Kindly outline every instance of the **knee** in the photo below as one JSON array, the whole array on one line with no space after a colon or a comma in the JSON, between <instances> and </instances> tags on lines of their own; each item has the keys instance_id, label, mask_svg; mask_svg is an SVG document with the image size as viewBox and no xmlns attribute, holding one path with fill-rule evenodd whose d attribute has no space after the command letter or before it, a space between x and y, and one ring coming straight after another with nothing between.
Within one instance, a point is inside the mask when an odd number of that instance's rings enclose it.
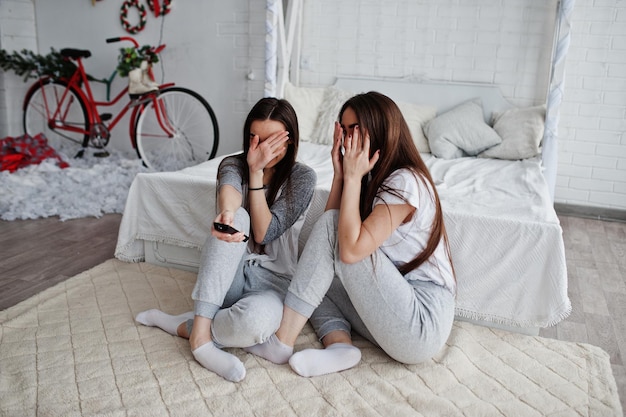
<instances>
[{"instance_id":1,"label":"knee","mask_svg":"<svg viewBox=\"0 0 626 417\"><path fill-rule=\"evenodd\" d=\"M235 314L240 317L237 329L244 333L253 335L258 333L262 338L270 335L276 331L280 325L282 314L282 303L269 303L260 299L254 299L244 303L236 303L231 309L236 310Z\"/></svg>"},{"instance_id":2,"label":"knee","mask_svg":"<svg viewBox=\"0 0 626 417\"><path fill-rule=\"evenodd\" d=\"M282 316L282 301L279 296L269 292L262 297L245 297L226 309L220 311L216 316L213 323L213 335L220 344L236 347L244 347L261 343L271 336L279 328Z\"/></svg>"},{"instance_id":3,"label":"knee","mask_svg":"<svg viewBox=\"0 0 626 417\"><path fill-rule=\"evenodd\" d=\"M238 230L243 232L247 235L249 233L250 223L250 215L243 207L239 207L235 212L234 223L234 227Z\"/></svg>"},{"instance_id":4,"label":"knee","mask_svg":"<svg viewBox=\"0 0 626 417\"><path fill-rule=\"evenodd\" d=\"M393 359L401 363L409 365L422 363L430 360L444 348L447 337L441 337L440 336L430 338L430 340L421 338L417 338L411 341L405 341L405 343L395 343L381 348Z\"/></svg>"}]
</instances>

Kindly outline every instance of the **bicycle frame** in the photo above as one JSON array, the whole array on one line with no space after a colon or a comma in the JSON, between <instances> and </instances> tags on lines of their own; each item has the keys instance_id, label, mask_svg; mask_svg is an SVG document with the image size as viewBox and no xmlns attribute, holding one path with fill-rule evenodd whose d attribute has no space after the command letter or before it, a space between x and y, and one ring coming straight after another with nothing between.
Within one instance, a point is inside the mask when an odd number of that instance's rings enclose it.
<instances>
[{"instance_id":1,"label":"bicycle frame","mask_svg":"<svg viewBox=\"0 0 626 417\"><path fill-rule=\"evenodd\" d=\"M173 137L175 130L166 116L166 110L163 104L158 100L159 92L165 88L173 86L174 82L159 85L159 90L145 94L138 99L128 101L115 117L108 123L104 123L98 108L115 106L128 94L128 86L124 87L112 100L101 101L95 100L90 83L81 58L77 57L73 59L78 67L69 79L62 80L68 83L61 97L47 98L45 89L41 89L44 100L48 124L51 129L62 130L87 135L91 139L94 134L94 126L103 126L109 133L132 107L132 112L129 125L129 135L133 148L136 148L135 127L135 122L139 114L144 111L147 104L151 101L159 124L168 137ZM69 94L70 89L76 93L86 106L89 130L64 123L66 113L69 108L67 101L73 99ZM35 82L29 91L52 81L54 77L42 77ZM117 40L130 40L137 46L133 38L122 37ZM158 54L166 45L162 45L154 49ZM56 103L56 109L50 109L47 103ZM150 67L148 75L154 81L154 76Z\"/></svg>"}]
</instances>

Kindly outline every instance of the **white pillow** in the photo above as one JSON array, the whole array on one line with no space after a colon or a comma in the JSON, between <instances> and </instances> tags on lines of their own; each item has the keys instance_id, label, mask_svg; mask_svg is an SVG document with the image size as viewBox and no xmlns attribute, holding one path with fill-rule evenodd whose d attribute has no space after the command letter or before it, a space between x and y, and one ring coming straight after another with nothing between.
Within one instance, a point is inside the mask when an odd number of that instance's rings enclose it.
<instances>
[{"instance_id":1,"label":"white pillow","mask_svg":"<svg viewBox=\"0 0 626 417\"><path fill-rule=\"evenodd\" d=\"M432 106L423 106L412 103L404 102L396 102L402 114L408 125L414 142L420 153L429 153L431 152L428 141L423 131L423 126L436 117L436 107Z\"/></svg>"},{"instance_id":2,"label":"white pillow","mask_svg":"<svg viewBox=\"0 0 626 417\"><path fill-rule=\"evenodd\" d=\"M311 87L298 87L288 82L285 86L284 97L293 107L296 112L298 119L300 138L301 141L311 141L315 125L326 88L322 87L317 88Z\"/></svg>"},{"instance_id":3,"label":"white pillow","mask_svg":"<svg viewBox=\"0 0 626 417\"><path fill-rule=\"evenodd\" d=\"M315 143L331 145L333 142L334 122L338 120L338 115L342 106L347 100L356 94L331 86L326 88L323 100L320 106L320 111L312 135L311 142Z\"/></svg>"},{"instance_id":4,"label":"white pillow","mask_svg":"<svg viewBox=\"0 0 626 417\"><path fill-rule=\"evenodd\" d=\"M477 98L463 103L452 109L438 116L426 125L424 131L426 133L432 154L440 158L451 159L469 155L474 156L493 146L500 144L502 140L496 131L485 122L483 117L482 102Z\"/></svg>"},{"instance_id":5,"label":"white pillow","mask_svg":"<svg viewBox=\"0 0 626 417\"><path fill-rule=\"evenodd\" d=\"M499 113L494 112L492 117L494 129L502 138L502 143L486 150L477 156L487 158L508 159L513 160L524 159L536 156L540 153L540 145L544 134L545 114L546 109L545 105L531 107L510 109Z\"/></svg>"}]
</instances>

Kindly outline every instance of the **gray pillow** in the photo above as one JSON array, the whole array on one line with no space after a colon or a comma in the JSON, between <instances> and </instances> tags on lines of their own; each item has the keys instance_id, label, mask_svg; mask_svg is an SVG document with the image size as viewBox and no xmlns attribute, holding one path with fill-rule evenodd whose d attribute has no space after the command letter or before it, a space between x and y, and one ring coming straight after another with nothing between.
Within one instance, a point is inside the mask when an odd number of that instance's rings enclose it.
<instances>
[{"instance_id":1,"label":"gray pillow","mask_svg":"<svg viewBox=\"0 0 626 417\"><path fill-rule=\"evenodd\" d=\"M452 109L438 116L426 125L424 131L427 137L432 154L440 158L451 159L466 156L475 156L489 148L502 142L502 139L495 130L484 121L481 99L474 99L463 103Z\"/></svg>"},{"instance_id":2,"label":"gray pillow","mask_svg":"<svg viewBox=\"0 0 626 417\"><path fill-rule=\"evenodd\" d=\"M493 114L494 130L503 138L501 143L477 155L482 158L491 158L515 160L530 158L539 154L541 141L543 137L545 120L545 105L538 105L540 106L510 109L506 111Z\"/></svg>"},{"instance_id":3,"label":"gray pillow","mask_svg":"<svg viewBox=\"0 0 626 417\"><path fill-rule=\"evenodd\" d=\"M423 128L426 123L435 118L436 114L436 106L431 106L419 105L407 102L396 102L404 118L407 123L414 142L419 152L424 153L429 153L431 152L428 141L423 131Z\"/></svg>"}]
</instances>

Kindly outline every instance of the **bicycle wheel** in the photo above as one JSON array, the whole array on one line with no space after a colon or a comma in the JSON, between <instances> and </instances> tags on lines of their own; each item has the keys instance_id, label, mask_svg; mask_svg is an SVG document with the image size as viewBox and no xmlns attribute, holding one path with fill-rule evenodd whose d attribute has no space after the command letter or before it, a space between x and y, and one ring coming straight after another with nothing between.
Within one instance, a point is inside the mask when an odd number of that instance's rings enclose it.
<instances>
[{"instance_id":1,"label":"bicycle wheel","mask_svg":"<svg viewBox=\"0 0 626 417\"><path fill-rule=\"evenodd\" d=\"M219 132L216 116L207 101L194 91L180 87L169 87L160 92L158 98L147 103L140 113L136 121L135 134L138 153L147 167L156 171L176 171L205 161L215 157L219 141ZM169 136L160 123L155 108L155 102L159 107L162 123L172 131L173 135Z\"/></svg>"},{"instance_id":2,"label":"bicycle wheel","mask_svg":"<svg viewBox=\"0 0 626 417\"><path fill-rule=\"evenodd\" d=\"M23 124L24 132L31 136L43 133L53 147L61 145L61 138L70 140L84 146L88 145L89 137L89 120L86 105L77 91L70 89L62 103L60 101L67 87L67 83L62 81L50 79L34 85L27 94L24 101ZM82 130L79 133L63 129L63 126L72 127ZM51 120L60 104L57 121Z\"/></svg>"}]
</instances>

